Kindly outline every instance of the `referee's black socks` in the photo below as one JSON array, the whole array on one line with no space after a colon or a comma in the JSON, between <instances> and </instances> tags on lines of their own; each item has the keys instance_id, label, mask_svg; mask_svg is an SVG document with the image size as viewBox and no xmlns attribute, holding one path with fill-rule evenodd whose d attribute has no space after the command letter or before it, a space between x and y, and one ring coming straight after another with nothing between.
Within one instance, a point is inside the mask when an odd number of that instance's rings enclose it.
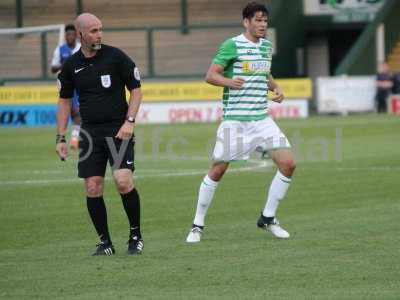
<instances>
[{"instance_id":1,"label":"referee's black socks","mask_svg":"<svg viewBox=\"0 0 400 300\"><path fill-rule=\"evenodd\" d=\"M125 194L121 194L120 193L123 204L126 213L129 221L130 227L130 237L132 237L136 236L140 239L141 238L140 225L140 198L136 188L132 188L134 189Z\"/></svg>"},{"instance_id":2,"label":"referee's black socks","mask_svg":"<svg viewBox=\"0 0 400 300\"><path fill-rule=\"evenodd\" d=\"M87 197L87 206L89 214L96 230L98 235L102 241L108 241L112 244L108 228L107 217L107 213L103 197L101 196L99 197Z\"/></svg>"}]
</instances>

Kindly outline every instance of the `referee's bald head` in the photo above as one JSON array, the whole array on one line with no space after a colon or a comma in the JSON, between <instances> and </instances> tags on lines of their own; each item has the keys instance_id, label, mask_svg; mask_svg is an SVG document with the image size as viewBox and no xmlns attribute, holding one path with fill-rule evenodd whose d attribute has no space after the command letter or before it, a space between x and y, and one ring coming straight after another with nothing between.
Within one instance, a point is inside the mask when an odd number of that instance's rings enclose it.
<instances>
[{"instance_id":1,"label":"referee's bald head","mask_svg":"<svg viewBox=\"0 0 400 300\"><path fill-rule=\"evenodd\" d=\"M96 51L101 49L102 29L102 24L100 20L94 15L89 13L83 13L78 16L75 21L75 25L79 33L81 41L82 48L91 51Z\"/></svg>"},{"instance_id":2,"label":"referee's bald head","mask_svg":"<svg viewBox=\"0 0 400 300\"><path fill-rule=\"evenodd\" d=\"M94 15L90 13L82 13L76 18L75 23L76 28L80 31L86 31L84 30L94 25L101 24L101 22L99 18Z\"/></svg>"}]
</instances>

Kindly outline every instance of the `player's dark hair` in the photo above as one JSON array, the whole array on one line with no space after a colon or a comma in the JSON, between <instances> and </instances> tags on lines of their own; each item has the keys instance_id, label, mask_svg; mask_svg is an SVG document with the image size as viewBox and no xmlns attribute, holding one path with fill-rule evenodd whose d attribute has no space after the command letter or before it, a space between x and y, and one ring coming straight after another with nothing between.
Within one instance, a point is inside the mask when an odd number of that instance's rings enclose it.
<instances>
[{"instance_id":1,"label":"player's dark hair","mask_svg":"<svg viewBox=\"0 0 400 300\"><path fill-rule=\"evenodd\" d=\"M66 31L64 32L71 31L76 31L76 29L74 25L72 24L68 24L66 25L64 30Z\"/></svg>"},{"instance_id":2,"label":"player's dark hair","mask_svg":"<svg viewBox=\"0 0 400 300\"><path fill-rule=\"evenodd\" d=\"M269 16L269 12L265 5L259 2L258 2L252 1L254 2L249 2L244 8L242 12L243 19L250 19L258 12L262 12L264 16Z\"/></svg>"}]
</instances>

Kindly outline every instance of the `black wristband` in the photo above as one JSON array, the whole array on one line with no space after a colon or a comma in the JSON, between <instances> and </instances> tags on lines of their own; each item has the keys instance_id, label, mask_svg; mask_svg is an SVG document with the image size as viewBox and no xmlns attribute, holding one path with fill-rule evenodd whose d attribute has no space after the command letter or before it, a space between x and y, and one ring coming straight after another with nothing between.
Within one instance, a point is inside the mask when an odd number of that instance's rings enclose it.
<instances>
[{"instance_id":1,"label":"black wristband","mask_svg":"<svg viewBox=\"0 0 400 300\"><path fill-rule=\"evenodd\" d=\"M56 144L62 143L66 143L66 140L65 135L63 135L57 134L56 137Z\"/></svg>"},{"instance_id":2,"label":"black wristband","mask_svg":"<svg viewBox=\"0 0 400 300\"><path fill-rule=\"evenodd\" d=\"M127 121L130 123L135 123L135 118L133 116L129 116L126 118L126 122Z\"/></svg>"}]
</instances>

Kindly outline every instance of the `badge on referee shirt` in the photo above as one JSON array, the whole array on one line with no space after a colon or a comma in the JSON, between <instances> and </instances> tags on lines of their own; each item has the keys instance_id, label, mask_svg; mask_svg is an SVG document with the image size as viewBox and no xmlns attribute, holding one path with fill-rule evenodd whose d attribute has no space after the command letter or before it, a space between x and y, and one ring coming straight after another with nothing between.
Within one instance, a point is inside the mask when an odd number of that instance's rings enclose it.
<instances>
[{"instance_id":1,"label":"badge on referee shirt","mask_svg":"<svg viewBox=\"0 0 400 300\"><path fill-rule=\"evenodd\" d=\"M111 85L111 76L109 75L101 75L101 82L103 87L105 88L109 88Z\"/></svg>"},{"instance_id":2,"label":"badge on referee shirt","mask_svg":"<svg viewBox=\"0 0 400 300\"><path fill-rule=\"evenodd\" d=\"M134 78L138 81L140 81L140 73L138 68L136 66L134 69Z\"/></svg>"}]
</instances>

